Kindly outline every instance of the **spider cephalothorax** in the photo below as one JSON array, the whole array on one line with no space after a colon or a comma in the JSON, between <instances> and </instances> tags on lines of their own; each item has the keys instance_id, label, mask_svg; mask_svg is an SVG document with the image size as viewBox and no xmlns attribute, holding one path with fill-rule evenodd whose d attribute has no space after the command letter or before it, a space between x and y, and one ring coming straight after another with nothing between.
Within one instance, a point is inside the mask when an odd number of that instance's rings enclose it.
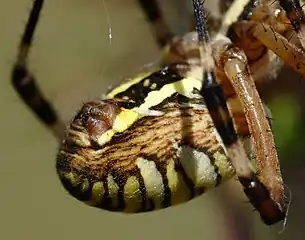
<instances>
[{"instance_id":1,"label":"spider cephalothorax","mask_svg":"<svg viewBox=\"0 0 305 240\"><path fill-rule=\"evenodd\" d=\"M224 17L219 33L210 38L207 29L203 1L193 0L197 32L192 32L180 37L173 37L166 24L156 1L139 0L153 27L155 38L164 51L164 57L159 69L153 72L141 74L113 89L103 98L86 103L72 120L65 132L61 129L62 124L50 106L40 93L26 67L26 58L43 1L36 0L21 44L17 63L13 71L13 82L16 89L37 115L62 140L57 159L57 172L64 186L73 196L93 206L113 211L122 211L132 213L154 210L185 202L228 179L236 175L243 188L245 193L266 224L272 224L284 219L286 215L286 207L283 183L267 110L263 104L257 91L254 82L276 77L284 61L304 76L303 51L289 41L295 29L298 38L296 42L303 45L304 15L299 1L238 0L234 1ZM255 157L255 164L250 159L249 142L253 149Z\"/></svg>"}]
</instances>

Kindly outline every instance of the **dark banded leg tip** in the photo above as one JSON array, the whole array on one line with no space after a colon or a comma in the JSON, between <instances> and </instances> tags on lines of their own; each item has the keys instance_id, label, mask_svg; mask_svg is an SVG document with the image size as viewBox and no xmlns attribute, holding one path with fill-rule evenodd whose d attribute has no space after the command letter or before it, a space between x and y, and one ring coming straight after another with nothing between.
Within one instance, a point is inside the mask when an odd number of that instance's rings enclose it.
<instances>
[{"instance_id":1,"label":"dark banded leg tip","mask_svg":"<svg viewBox=\"0 0 305 240\"><path fill-rule=\"evenodd\" d=\"M244 187L244 191L248 198L251 203L259 213L262 220L266 225L272 225L284 220L286 218L286 214L285 207L271 199L270 194L266 187L260 181L255 175L248 177L240 177L239 180Z\"/></svg>"}]
</instances>

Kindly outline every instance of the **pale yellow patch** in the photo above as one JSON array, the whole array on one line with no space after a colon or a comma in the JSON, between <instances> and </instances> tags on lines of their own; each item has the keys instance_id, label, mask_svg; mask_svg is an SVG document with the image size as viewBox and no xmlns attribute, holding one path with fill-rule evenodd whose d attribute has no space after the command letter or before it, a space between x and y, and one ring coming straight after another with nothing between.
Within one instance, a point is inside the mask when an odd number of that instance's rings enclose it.
<instances>
[{"instance_id":1,"label":"pale yellow patch","mask_svg":"<svg viewBox=\"0 0 305 240\"><path fill-rule=\"evenodd\" d=\"M150 90L151 88L153 90L157 88L157 84L155 83L154 83L150 86Z\"/></svg>"},{"instance_id":2,"label":"pale yellow patch","mask_svg":"<svg viewBox=\"0 0 305 240\"><path fill-rule=\"evenodd\" d=\"M215 162L214 163L218 168L219 174L220 174L222 178L221 177L222 182L223 182L231 178L235 175L235 171L229 160L226 155L219 153L221 152L215 152L213 156L215 158Z\"/></svg>"},{"instance_id":3,"label":"pale yellow patch","mask_svg":"<svg viewBox=\"0 0 305 240\"><path fill-rule=\"evenodd\" d=\"M109 142L115 133L115 131L114 131L111 129L107 131L99 137L97 141L100 146L104 145L105 143Z\"/></svg>"},{"instance_id":4,"label":"pale yellow patch","mask_svg":"<svg viewBox=\"0 0 305 240\"><path fill-rule=\"evenodd\" d=\"M111 199L111 203L112 207L117 207L118 205L118 193L119 187L115 181L114 180L113 176L110 173L107 178L107 182L109 193L109 198Z\"/></svg>"},{"instance_id":5,"label":"pale yellow patch","mask_svg":"<svg viewBox=\"0 0 305 240\"><path fill-rule=\"evenodd\" d=\"M115 120L112 129L116 132L122 132L126 130L129 127L139 118L140 118L140 114L136 112L133 110L126 109L122 109L122 110Z\"/></svg>"},{"instance_id":6,"label":"pale yellow patch","mask_svg":"<svg viewBox=\"0 0 305 240\"><path fill-rule=\"evenodd\" d=\"M149 87L150 83L150 80L148 79L147 78L144 82L143 86L145 87Z\"/></svg>"},{"instance_id":7,"label":"pale yellow patch","mask_svg":"<svg viewBox=\"0 0 305 240\"><path fill-rule=\"evenodd\" d=\"M78 183L76 178L72 172L68 172L70 173L64 173L64 178L68 180L71 184L73 186L77 186Z\"/></svg>"},{"instance_id":8,"label":"pale yellow patch","mask_svg":"<svg viewBox=\"0 0 305 240\"><path fill-rule=\"evenodd\" d=\"M97 141L100 146L101 146L106 143L109 142L114 135L116 133L125 131L128 128L138 119L141 118L141 115L137 112L133 110L126 109L122 109L122 111L117 115L112 127L112 128L107 131L99 137Z\"/></svg>"},{"instance_id":9,"label":"pale yellow patch","mask_svg":"<svg viewBox=\"0 0 305 240\"><path fill-rule=\"evenodd\" d=\"M237 97L233 97L235 98L229 98L227 101L228 108L231 114L234 113L239 112L243 112L243 107L239 98Z\"/></svg>"},{"instance_id":10,"label":"pale yellow patch","mask_svg":"<svg viewBox=\"0 0 305 240\"><path fill-rule=\"evenodd\" d=\"M148 198L152 200L155 204L155 208L158 209L163 207L162 204L164 192L164 187L162 178L161 174L156 167L156 166L155 162L142 158L137 158L136 163L139 169L144 180L145 188L146 186L147 194Z\"/></svg>"},{"instance_id":11,"label":"pale yellow patch","mask_svg":"<svg viewBox=\"0 0 305 240\"><path fill-rule=\"evenodd\" d=\"M172 160L168 162L166 174L168 180L168 184L171 191L171 204L174 205L184 202L188 201L190 198L190 190L187 186L181 175L175 170L174 161Z\"/></svg>"},{"instance_id":12,"label":"pale yellow patch","mask_svg":"<svg viewBox=\"0 0 305 240\"><path fill-rule=\"evenodd\" d=\"M135 110L139 109L139 112L143 112L143 109L148 109L159 104L165 99L169 97L175 93L178 92L178 93L187 97L191 97L193 94L192 92L194 87L195 88L200 89L202 85L201 81L195 78L185 78L181 80L173 83L164 85L160 90L153 91L149 92L149 93L145 99L145 102L137 108L133 108Z\"/></svg>"},{"instance_id":13,"label":"pale yellow patch","mask_svg":"<svg viewBox=\"0 0 305 240\"><path fill-rule=\"evenodd\" d=\"M140 185L136 176L132 176L128 178L126 183L124 187L124 195L125 207L124 211L127 212L136 212L140 209L141 203L141 198Z\"/></svg>"},{"instance_id":14,"label":"pale yellow patch","mask_svg":"<svg viewBox=\"0 0 305 240\"><path fill-rule=\"evenodd\" d=\"M97 182L93 184L92 191L91 199L89 200L88 204L95 206L101 203L103 197L105 192L105 190L103 186L103 183L101 182Z\"/></svg>"},{"instance_id":15,"label":"pale yellow patch","mask_svg":"<svg viewBox=\"0 0 305 240\"><path fill-rule=\"evenodd\" d=\"M177 153L180 159L180 161L186 173L191 180L194 184L196 188L213 188L216 184L217 174L215 171L215 167L211 164L211 160L205 153L189 147L183 146L178 149Z\"/></svg>"}]
</instances>

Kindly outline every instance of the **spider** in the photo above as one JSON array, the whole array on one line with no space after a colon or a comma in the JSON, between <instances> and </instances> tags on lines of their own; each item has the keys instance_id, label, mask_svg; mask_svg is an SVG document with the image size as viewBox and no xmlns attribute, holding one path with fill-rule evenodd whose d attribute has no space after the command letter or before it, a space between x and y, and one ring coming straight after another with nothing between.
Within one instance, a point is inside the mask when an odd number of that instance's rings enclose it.
<instances>
[{"instance_id":1,"label":"spider","mask_svg":"<svg viewBox=\"0 0 305 240\"><path fill-rule=\"evenodd\" d=\"M135 213L155 210L186 202L229 179L236 176L242 186L245 193L266 224L270 225L285 219L287 206L279 163L270 124L270 114L267 108L262 102L254 83L276 77L284 62L305 76L305 69L303 57L305 16L298 0L243 0L227 1L230 6L223 19L219 32L215 36L209 37L203 0L192 0L194 11L196 30L181 37L173 36L165 22L157 1L138 0L152 26L154 37L164 52L163 60L155 71L143 73L113 89L102 98L93 100L84 104L66 128L61 122L49 102L44 98L27 67L27 58L36 26L44 0L35 0L20 45L16 63L12 71L12 84L26 104L60 141L56 167L58 175L65 189L76 198L92 206L112 211ZM291 40L296 33L297 39ZM251 161L253 152L255 161Z\"/></svg>"}]
</instances>

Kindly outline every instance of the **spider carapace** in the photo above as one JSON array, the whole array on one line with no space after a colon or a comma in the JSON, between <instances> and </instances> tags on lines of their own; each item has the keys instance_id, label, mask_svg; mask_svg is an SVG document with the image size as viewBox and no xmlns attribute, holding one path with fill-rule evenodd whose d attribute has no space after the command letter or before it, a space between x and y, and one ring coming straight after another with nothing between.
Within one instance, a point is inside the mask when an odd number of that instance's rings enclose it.
<instances>
[{"instance_id":1,"label":"spider carapace","mask_svg":"<svg viewBox=\"0 0 305 240\"><path fill-rule=\"evenodd\" d=\"M269 120L270 116L268 109L262 102L255 86L255 82L276 77L284 62L288 64L301 74L305 73L303 47L304 25L304 14L298 1L239 0L231 1L218 32L211 37L209 33L203 1L193 0L195 26L196 30L181 37L174 37L164 19L157 1L138 0L152 26L154 36L163 52L163 59L156 71L143 73L113 89L100 99L96 99L84 104L64 131L61 122L50 104L44 98L27 67L27 56L43 4L43 0L36 0L20 44L18 57L12 73L13 85L25 102L61 141L56 163L57 172L64 186L70 194L92 206L113 211L119 211L131 213L150 211L167 207L190 200L236 175L243 188L245 193L266 224L273 224L286 218L286 201L279 163ZM290 41L293 33L296 37L294 42ZM254 154L254 161L249 161Z\"/></svg>"}]
</instances>

